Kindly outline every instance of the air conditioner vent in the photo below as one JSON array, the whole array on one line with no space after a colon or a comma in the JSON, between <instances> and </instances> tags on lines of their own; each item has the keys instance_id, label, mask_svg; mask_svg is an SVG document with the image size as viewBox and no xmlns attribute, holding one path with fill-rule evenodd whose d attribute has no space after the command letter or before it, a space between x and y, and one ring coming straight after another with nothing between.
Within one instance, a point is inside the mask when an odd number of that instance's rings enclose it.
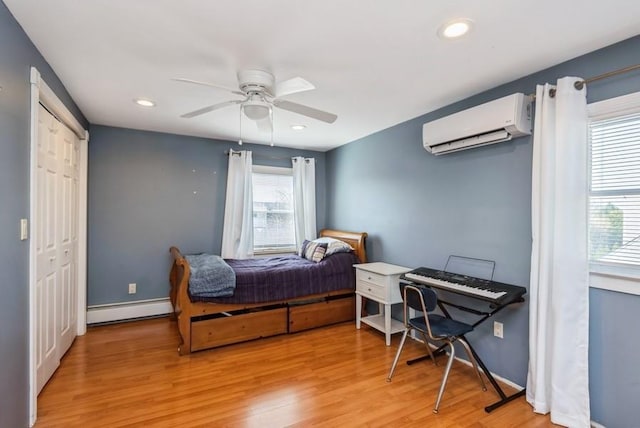
<instances>
[{"instance_id":1,"label":"air conditioner vent","mask_svg":"<svg viewBox=\"0 0 640 428\"><path fill-rule=\"evenodd\" d=\"M423 144L426 150L435 155L439 155L511 140L513 138L531 134L531 98L521 93L517 93L423 124Z\"/></svg>"}]
</instances>

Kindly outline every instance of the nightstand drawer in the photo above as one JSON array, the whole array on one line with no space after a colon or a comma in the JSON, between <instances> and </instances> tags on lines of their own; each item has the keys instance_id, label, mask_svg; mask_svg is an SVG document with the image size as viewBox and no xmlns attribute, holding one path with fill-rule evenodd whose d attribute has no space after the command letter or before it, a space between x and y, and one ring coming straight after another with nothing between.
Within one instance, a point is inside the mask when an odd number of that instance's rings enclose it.
<instances>
[{"instance_id":1,"label":"nightstand drawer","mask_svg":"<svg viewBox=\"0 0 640 428\"><path fill-rule=\"evenodd\" d=\"M386 291L386 287L366 281L362 280L358 280L356 286L356 291L365 296L377 300L387 300Z\"/></svg>"},{"instance_id":2,"label":"nightstand drawer","mask_svg":"<svg viewBox=\"0 0 640 428\"><path fill-rule=\"evenodd\" d=\"M357 270L356 274L358 281L364 281L381 286L382 287L386 287L389 282L389 276L387 276L363 270Z\"/></svg>"}]
</instances>

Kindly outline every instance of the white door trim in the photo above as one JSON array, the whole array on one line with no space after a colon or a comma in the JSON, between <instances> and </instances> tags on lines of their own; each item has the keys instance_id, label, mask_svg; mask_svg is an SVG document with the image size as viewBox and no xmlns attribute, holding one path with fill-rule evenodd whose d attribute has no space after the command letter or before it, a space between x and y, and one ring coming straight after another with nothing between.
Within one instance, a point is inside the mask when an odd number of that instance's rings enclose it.
<instances>
[{"instance_id":1,"label":"white door trim","mask_svg":"<svg viewBox=\"0 0 640 428\"><path fill-rule=\"evenodd\" d=\"M87 178L88 146L89 134L45 82L36 68L32 66L30 75L31 91L30 158L30 219L32 232L34 230L36 185L38 129L38 112L40 102L80 138L79 212L78 217L79 232L78 237L78 304L77 331L79 336L86 332L86 262L87 210ZM36 241L32 235L29 244L29 379L30 401L29 405L30 421L30 426L34 426L37 415L37 389L36 366L36 309L35 280L36 276L35 265L36 255L35 246Z\"/></svg>"}]
</instances>

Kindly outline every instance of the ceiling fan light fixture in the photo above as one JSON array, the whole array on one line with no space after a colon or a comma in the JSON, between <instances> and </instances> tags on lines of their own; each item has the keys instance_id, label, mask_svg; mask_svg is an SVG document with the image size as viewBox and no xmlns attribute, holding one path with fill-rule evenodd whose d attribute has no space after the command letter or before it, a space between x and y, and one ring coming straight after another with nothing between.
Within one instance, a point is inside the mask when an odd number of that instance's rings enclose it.
<instances>
[{"instance_id":1,"label":"ceiling fan light fixture","mask_svg":"<svg viewBox=\"0 0 640 428\"><path fill-rule=\"evenodd\" d=\"M243 104L242 109L244 113L248 118L257 121L266 118L269 114L270 110L270 106L266 103L261 101L252 101L250 100Z\"/></svg>"}]
</instances>

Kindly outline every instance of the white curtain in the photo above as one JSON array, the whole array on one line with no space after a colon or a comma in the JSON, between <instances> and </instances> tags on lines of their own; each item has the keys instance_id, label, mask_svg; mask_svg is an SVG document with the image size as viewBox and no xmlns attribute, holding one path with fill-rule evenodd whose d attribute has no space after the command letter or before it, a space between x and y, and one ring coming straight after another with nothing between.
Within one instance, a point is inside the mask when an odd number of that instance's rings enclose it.
<instances>
[{"instance_id":1,"label":"white curtain","mask_svg":"<svg viewBox=\"0 0 640 428\"><path fill-rule=\"evenodd\" d=\"M253 256L253 208L252 185L252 151L236 151L230 150L229 157L224 222L221 254L223 258L245 259Z\"/></svg>"},{"instance_id":2,"label":"white curtain","mask_svg":"<svg viewBox=\"0 0 640 428\"><path fill-rule=\"evenodd\" d=\"M292 157L293 181L294 213L296 243L299 248L305 239L311 240L316 238L316 203L315 180L315 158Z\"/></svg>"},{"instance_id":3,"label":"white curtain","mask_svg":"<svg viewBox=\"0 0 640 428\"><path fill-rule=\"evenodd\" d=\"M573 83L583 79L566 77L558 80L557 87L548 84L537 87L533 153L532 186L532 256L531 260L529 332L529 366L526 397L536 413L551 413L551 422L570 427L590 427L590 417L588 373L588 325L589 321L587 239L587 207L588 165L586 89L577 90ZM555 97L549 95L555 89Z\"/></svg>"}]
</instances>

